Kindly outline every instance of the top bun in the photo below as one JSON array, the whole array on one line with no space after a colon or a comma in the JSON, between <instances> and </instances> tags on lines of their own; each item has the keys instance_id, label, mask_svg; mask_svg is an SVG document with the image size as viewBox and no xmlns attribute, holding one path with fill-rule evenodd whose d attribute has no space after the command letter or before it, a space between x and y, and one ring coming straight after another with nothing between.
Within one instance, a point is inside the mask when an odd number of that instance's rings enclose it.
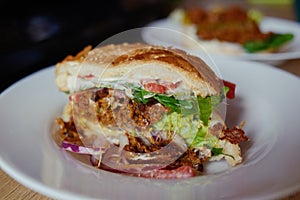
<instances>
[{"instance_id":1,"label":"top bun","mask_svg":"<svg viewBox=\"0 0 300 200\"><path fill-rule=\"evenodd\" d=\"M187 88L194 92L195 95L204 97L210 95L218 95L220 91L220 87L221 81L207 64L200 58L189 54L179 49L152 45L140 43L123 43L118 45L113 44L104 46L97 47L93 49L89 46L84 49L75 56L68 56L62 61L56 64L56 77L55 82L59 89L64 92L72 93L77 91L94 87L101 81L105 81L124 80L130 82L139 82L143 79L160 79L165 81L174 82L180 81Z\"/></svg>"}]
</instances>

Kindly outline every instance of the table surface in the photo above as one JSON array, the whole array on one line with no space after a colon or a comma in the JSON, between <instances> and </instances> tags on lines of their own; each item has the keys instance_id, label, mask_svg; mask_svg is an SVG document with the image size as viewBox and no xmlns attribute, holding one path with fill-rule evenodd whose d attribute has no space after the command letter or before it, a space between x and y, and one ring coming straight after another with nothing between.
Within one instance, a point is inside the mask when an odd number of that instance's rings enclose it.
<instances>
[{"instance_id":1,"label":"table surface","mask_svg":"<svg viewBox=\"0 0 300 200\"><path fill-rule=\"evenodd\" d=\"M38 200L50 199L50 198L31 190L17 182L9 176L2 170L0 170L0 199L40 199ZM291 20L295 20L295 14L292 5L263 5L265 4L253 5L251 4L250 6L257 9L261 10L265 15L270 16L279 17ZM300 77L300 59L296 59L292 60L289 60L279 65L275 66L276 67L284 70L296 75L296 76ZM300 191L287 197L283 198L283 200L293 200L300 199Z\"/></svg>"}]
</instances>

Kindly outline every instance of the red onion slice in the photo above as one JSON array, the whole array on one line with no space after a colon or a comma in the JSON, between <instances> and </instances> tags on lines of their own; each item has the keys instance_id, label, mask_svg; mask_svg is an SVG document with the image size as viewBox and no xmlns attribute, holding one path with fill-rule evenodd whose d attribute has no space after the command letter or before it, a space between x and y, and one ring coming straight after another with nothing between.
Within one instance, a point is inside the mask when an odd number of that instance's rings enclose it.
<instances>
[{"instance_id":1,"label":"red onion slice","mask_svg":"<svg viewBox=\"0 0 300 200\"><path fill-rule=\"evenodd\" d=\"M97 155L101 155L99 154L107 149L104 148L96 148L83 146L72 143L65 141L63 141L61 146L62 146L63 149L74 153L82 154Z\"/></svg>"}]
</instances>

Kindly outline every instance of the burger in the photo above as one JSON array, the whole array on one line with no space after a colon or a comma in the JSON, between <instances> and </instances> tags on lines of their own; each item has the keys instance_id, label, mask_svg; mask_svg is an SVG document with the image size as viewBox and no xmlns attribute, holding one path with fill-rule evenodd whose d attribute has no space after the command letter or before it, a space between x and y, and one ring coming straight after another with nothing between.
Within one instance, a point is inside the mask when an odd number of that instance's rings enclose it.
<instances>
[{"instance_id":1,"label":"burger","mask_svg":"<svg viewBox=\"0 0 300 200\"><path fill-rule=\"evenodd\" d=\"M55 83L60 91L66 93L68 101L64 108L61 116L57 117L56 122L58 129L55 133L55 137L60 139L60 147L75 154L81 154L88 157L91 165L102 170L129 175L150 178L183 178L203 175L207 163L224 160L228 166L232 167L242 162L240 143L249 141L243 129L243 122L236 126L230 128L226 126L224 119L224 107L228 98L234 98L235 84L219 78L213 70L200 58L177 48L159 46L142 43L121 43L94 47L88 46L75 56L69 56L56 64L55 77Z\"/></svg>"}]
</instances>

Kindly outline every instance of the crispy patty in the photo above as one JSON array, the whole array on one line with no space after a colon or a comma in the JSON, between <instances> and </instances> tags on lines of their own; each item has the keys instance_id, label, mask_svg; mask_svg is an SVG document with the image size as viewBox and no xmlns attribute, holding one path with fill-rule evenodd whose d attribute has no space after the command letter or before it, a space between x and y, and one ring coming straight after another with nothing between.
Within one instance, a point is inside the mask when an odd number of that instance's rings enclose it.
<instances>
[{"instance_id":1,"label":"crispy patty","mask_svg":"<svg viewBox=\"0 0 300 200\"><path fill-rule=\"evenodd\" d=\"M111 127L116 127L126 131L131 132L131 130L137 130L141 131L147 129L149 126L158 121L162 118L163 114L169 112L168 108L162 105L155 100L150 101L145 104L138 103L127 96L124 91L113 89L103 88L98 90L94 94L93 99L96 103L97 118L98 118L100 124L104 126Z\"/></svg>"}]
</instances>

